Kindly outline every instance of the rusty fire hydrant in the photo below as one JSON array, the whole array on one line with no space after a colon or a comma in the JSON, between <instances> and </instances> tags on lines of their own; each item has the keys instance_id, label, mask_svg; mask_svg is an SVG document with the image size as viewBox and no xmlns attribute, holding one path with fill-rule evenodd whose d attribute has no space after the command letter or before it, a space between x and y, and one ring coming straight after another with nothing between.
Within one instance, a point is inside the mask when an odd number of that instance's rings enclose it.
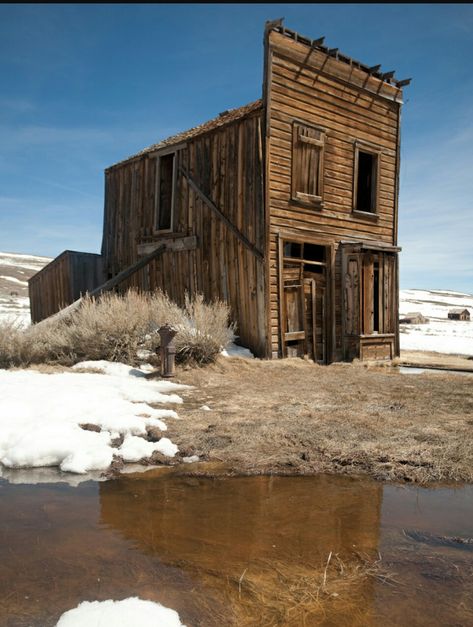
<instances>
[{"instance_id":1,"label":"rusty fire hydrant","mask_svg":"<svg viewBox=\"0 0 473 627\"><path fill-rule=\"evenodd\" d=\"M160 334L160 373L163 378L170 378L175 376L175 360L176 348L174 342L174 338L177 332L171 325L165 324L158 329L158 333Z\"/></svg>"}]
</instances>

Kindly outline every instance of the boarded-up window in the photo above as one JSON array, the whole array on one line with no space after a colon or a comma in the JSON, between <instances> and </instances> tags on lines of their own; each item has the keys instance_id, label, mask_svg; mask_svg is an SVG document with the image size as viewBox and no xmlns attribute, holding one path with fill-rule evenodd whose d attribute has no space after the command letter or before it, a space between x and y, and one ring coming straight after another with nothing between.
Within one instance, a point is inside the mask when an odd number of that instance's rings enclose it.
<instances>
[{"instance_id":1,"label":"boarded-up window","mask_svg":"<svg viewBox=\"0 0 473 627\"><path fill-rule=\"evenodd\" d=\"M172 153L158 157L157 164L156 207L156 229L159 231L172 231L173 227L174 197L175 179L175 153Z\"/></svg>"},{"instance_id":2,"label":"boarded-up window","mask_svg":"<svg viewBox=\"0 0 473 627\"><path fill-rule=\"evenodd\" d=\"M293 126L292 176L292 198L300 202L313 205L321 205L323 198L323 166L325 135L323 130L319 129L295 122Z\"/></svg>"},{"instance_id":3,"label":"boarded-up window","mask_svg":"<svg viewBox=\"0 0 473 627\"><path fill-rule=\"evenodd\" d=\"M378 190L380 153L376 151L355 143L354 168L353 199L353 210L361 212L375 214L377 213Z\"/></svg>"}]
</instances>

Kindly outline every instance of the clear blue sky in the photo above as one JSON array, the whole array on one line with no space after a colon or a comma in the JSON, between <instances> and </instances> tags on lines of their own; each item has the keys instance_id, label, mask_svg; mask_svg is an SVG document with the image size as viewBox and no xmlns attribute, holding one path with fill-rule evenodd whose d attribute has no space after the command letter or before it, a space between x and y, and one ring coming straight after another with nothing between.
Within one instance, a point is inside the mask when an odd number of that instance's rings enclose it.
<instances>
[{"instance_id":1,"label":"clear blue sky","mask_svg":"<svg viewBox=\"0 0 473 627\"><path fill-rule=\"evenodd\" d=\"M402 152L399 241L403 248L401 256L401 287L436 288L473 292L473 5L281 4L4 5L0 5L0 250L54 256L67 248L95 252L100 251L103 213L103 170L107 166L164 137L207 120L222 110L239 106L260 97L262 76L262 35L265 20L284 16L286 26L313 38L326 35L326 44L370 65L381 63L384 70L395 69L397 78L413 77L413 83L406 89L402 120Z\"/></svg>"}]
</instances>

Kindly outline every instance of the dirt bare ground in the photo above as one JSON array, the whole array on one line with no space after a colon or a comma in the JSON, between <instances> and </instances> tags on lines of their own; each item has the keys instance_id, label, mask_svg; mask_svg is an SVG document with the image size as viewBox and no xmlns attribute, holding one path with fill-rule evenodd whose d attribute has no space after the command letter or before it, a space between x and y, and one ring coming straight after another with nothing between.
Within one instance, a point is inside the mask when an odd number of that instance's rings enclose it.
<instances>
[{"instance_id":1,"label":"dirt bare ground","mask_svg":"<svg viewBox=\"0 0 473 627\"><path fill-rule=\"evenodd\" d=\"M454 355L423 351L401 351L400 358L396 361L401 365L407 364L422 367L445 369L449 369L473 372L473 358L463 355Z\"/></svg>"},{"instance_id":2,"label":"dirt bare ground","mask_svg":"<svg viewBox=\"0 0 473 627\"><path fill-rule=\"evenodd\" d=\"M377 479L424 483L439 481L473 481L473 376L450 373L401 374L395 367L340 363L324 366L297 359L270 361L219 358L216 363L208 367L179 370L177 380L195 387L183 393L185 403L179 409L181 421L170 421L167 434L187 456L198 454L202 460L225 462L231 473L240 474L276 473L281 474L315 474L320 472L369 475Z\"/></svg>"}]
</instances>

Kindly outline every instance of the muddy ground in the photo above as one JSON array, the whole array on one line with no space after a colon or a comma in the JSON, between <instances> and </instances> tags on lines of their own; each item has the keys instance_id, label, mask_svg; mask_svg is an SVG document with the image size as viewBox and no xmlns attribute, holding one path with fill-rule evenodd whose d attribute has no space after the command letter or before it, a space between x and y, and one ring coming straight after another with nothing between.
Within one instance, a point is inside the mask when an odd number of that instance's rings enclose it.
<instances>
[{"instance_id":1,"label":"muddy ground","mask_svg":"<svg viewBox=\"0 0 473 627\"><path fill-rule=\"evenodd\" d=\"M216 363L205 368L179 369L176 381L192 385L194 389L183 392L184 404L179 409L180 421L169 421L167 434L186 455L197 454L202 460L226 462L234 474L315 474L319 472L368 475L377 479L425 483L439 481L473 481L473 376L449 373L402 374L394 367L340 363L324 366L297 359L271 361L219 358Z\"/></svg>"}]
</instances>

